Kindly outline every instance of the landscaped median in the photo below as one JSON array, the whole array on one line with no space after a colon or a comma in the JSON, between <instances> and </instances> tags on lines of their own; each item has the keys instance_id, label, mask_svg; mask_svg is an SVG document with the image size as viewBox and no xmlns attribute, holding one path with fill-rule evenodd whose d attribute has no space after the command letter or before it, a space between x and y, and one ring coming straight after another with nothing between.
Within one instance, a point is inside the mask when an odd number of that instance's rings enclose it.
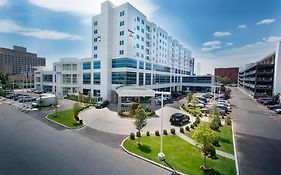
<instances>
[{"instance_id":1,"label":"landscaped median","mask_svg":"<svg viewBox=\"0 0 281 175\"><path fill-rule=\"evenodd\" d=\"M155 162L164 166L168 168L172 168L180 172L187 174L197 175L206 174L222 174L231 175L236 173L235 161L221 156L217 155L217 159L212 159L208 158L207 161L208 167L212 169L208 172L204 172L200 170L200 166L204 162L202 154L199 148L185 141L179 137L175 135L170 135L166 136L163 136L163 151L166 156L166 161L158 161L157 156L160 150L160 136L141 136L141 143L139 146L137 140L132 140L128 138L124 141L122 146L128 151L137 155Z\"/></svg>"}]
</instances>

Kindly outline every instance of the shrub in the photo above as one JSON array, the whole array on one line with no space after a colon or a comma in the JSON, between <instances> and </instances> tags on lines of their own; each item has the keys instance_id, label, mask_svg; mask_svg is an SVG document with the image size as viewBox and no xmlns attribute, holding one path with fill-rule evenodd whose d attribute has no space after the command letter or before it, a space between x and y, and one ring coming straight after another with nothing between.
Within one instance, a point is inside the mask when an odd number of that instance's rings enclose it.
<instances>
[{"instance_id":1,"label":"shrub","mask_svg":"<svg viewBox=\"0 0 281 175\"><path fill-rule=\"evenodd\" d=\"M213 146L209 146L206 151L207 151L208 154L210 158L215 159L216 159L216 151L214 147Z\"/></svg>"},{"instance_id":2,"label":"shrub","mask_svg":"<svg viewBox=\"0 0 281 175\"><path fill-rule=\"evenodd\" d=\"M225 122L227 125L231 125L231 118L232 117L228 116L225 118Z\"/></svg>"},{"instance_id":3,"label":"shrub","mask_svg":"<svg viewBox=\"0 0 281 175\"><path fill-rule=\"evenodd\" d=\"M184 128L181 127L180 130L181 133L184 133Z\"/></svg>"},{"instance_id":4,"label":"shrub","mask_svg":"<svg viewBox=\"0 0 281 175\"><path fill-rule=\"evenodd\" d=\"M218 131L219 129L219 124L214 120L213 119L210 123L210 128L215 131Z\"/></svg>"},{"instance_id":5,"label":"shrub","mask_svg":"<svg viewBox=\"0 0 281 175\"><path fill-rule=\"evenodd\" d=\"M160 136L160 134L158 130L156 130L155 133L156 136Z\"/></svg>"},{"instance_id":6,"label":"shrub","mask_svg":"<svg viewBox=\"0 0 281 175\"><path fill-rule=\"evenodd\" d=\"M146 136L150 136L150 132L148 130L146 133Z\"/></svg>"},{"instance_id":7,"label":"shrub","mask_svg":"<svg viewBox=\"0 0 281 175\"><path fill-rule=\"evenodd\" d=\"M219 140L218 136L217 138L216 136L212 143L212 145L214 145L216 147L220 147Z\"/></svg>"},{"instance_id":8,"label":"shrub","mask_svg":"<svg viewBox=\"0 0 281 175\"><path fill-rule=\"evenodd\" d=\"M137 131L136 134L137 137L141 137L141 132L139 131Z\"/></svg>"},{"instance_id":9,"label":"shrub","mask_svg":"<svg viewBox=\"0 0 281 175\"><path fill-rule=\"evenodd\" d=\"M168 133L166 129L164 129L163 132L164 135L168 135Z\"/></svg>"},{"instance_id":10,"label":"shrub","mask_svg":"<svg viewBox=\"0 0 281 175\"><path fill-rule=\"evenodd\" d=\"M175 135L175 129L173 128L172 127L170 131L171 133L171 134Z\"/></svg>"},{"instance_id":11,"label":"shrub","mask_svg":"<svg viewBox=\"0 0 281 175\"><path fill-rule=\"evenodd\" d=\"M190 130L189 126L186 126L185 129L186 131L190 131Z\"/></svg>"},{"instance_id":12,"label":"shrub","mask_svg":"<svg viewBox=\"0 0 281 175\"><path fill-rule=\"evenodd\" d=\"M135 140L135 134L134 133L130 133L130 138L131 140Z\"/></svg>"},{"instance_id":13,"label":"shrub","mask_svg":"<svg viewBox=\"0 0 281 175\"><path fill-rule=\"evenodd\" d=\"M79 122L82 126L83 123L83 120L81 119L80 118Z\"/></svg>"},{"instance_id":14,"label":"shrub","mask_svg":"<svg viewBox=\"0 0 281 175\"><path fill-rule=\"evenodd\" d=\"M194 127L197 127L198 125L197 121L196 123L195 121L193 124Z\"/></svg>"},{"instance_id":15,"label":"shrub","mask_svg":"<svg viewBox=\"0 0 281 175\"><path fill-rule=\"evenodd\" d=\"M194 125L192 123L190 126L191 129L194 129Z\"/></svg>"},{"instance_id":16,"label":"shrub","mask_svg":"<svg viewBox=\"0 0 281 175\"><path fill-rule=\"evenodd\" d=\"M215 117L213 120L221 127L222 126L221 121L219 117Z\"/></svg>"}]
</instances>

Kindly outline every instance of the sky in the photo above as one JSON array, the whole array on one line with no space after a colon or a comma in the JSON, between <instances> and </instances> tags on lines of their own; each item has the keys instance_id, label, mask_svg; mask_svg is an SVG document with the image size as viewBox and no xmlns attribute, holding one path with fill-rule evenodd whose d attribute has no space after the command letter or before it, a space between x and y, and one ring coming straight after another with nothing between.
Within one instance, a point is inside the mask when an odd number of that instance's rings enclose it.
<instances>
[{"instance_id":1,"label":"sky","mask_svg":"<svg viewBox=\"0 0 281 175\"><path fill-rule=\"evenodd\" d=\"M197 72L201 74L214 74L214 67L242 67L246 64L254 62L275 51L277 41L281 40L281 0L171 0L111 0L114 4L119 5L125 2L129 2L147 16L150 21L154 22L169 33L173 37L192 50L192 55L195 59L196 65L200 65ZM52 62L59 61L60 58L71 57L85 58L91 56L91 17L100 13L100 4L105 0L12 0L0 0L0 47L12 48L13 44L27 47L27 51L36 52L39 56L47 58L47 65L51 68Z\"/></svg>"}]
</instances>

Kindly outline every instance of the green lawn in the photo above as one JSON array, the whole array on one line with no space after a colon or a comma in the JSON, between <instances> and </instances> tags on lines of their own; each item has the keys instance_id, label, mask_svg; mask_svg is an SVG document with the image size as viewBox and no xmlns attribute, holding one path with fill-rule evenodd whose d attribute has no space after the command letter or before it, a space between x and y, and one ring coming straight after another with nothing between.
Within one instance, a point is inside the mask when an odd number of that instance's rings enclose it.
<instances>
[{"instance_id":1,"label":"green lawn","mask_svg":"<svg viewBox=\"0 0 281 175\"><path fill-rule=\"evenodd\" d=\"M215 147L216 149L232 154L234 154L233 142L232 131L231 126L227 125L222 125L224 126L220 127L220 132L216 132L216 134L219 138L220 142L219 140L220 147ZM190 131L192 132L186 132L186 135L191 138L192 138L192 133L194 132Z\"/></svg>"},{"instance_id":2,"label":"green lawn","mask_svg":"<svg viewBox=\"0 0 281 175\"><path fill-rule=\"evenodd\" d=\"M207 159L207 165L214 170L208 173L203 173L200 169L200 167L203 163L203 157L198 147L192 145L187 142L176 136L163 136L163 151L166 156L166 161L167 163L159 161L157 158L157 154L159 153L160 148L160 137L154 136L145 136L141 138L142 147L137 146L137 140L133 140L127 139L124 143L124 147L130 151L144 157L159 163L168 167L171 166L176 170L187 174L196 175L208 174L211 175L220 175L218 174L232 175L236 174L235 161L217 155L218 159L214 160L210 159Z\"/></svg>"},{"instance_id":3,"label":"green lawn","mask_svg":"<svg viewBox=\"0 0 281 175\"><path fill-rule=\"evenodd\" d=\"M62 112L57 112L57 116L55 116L55 113L48 115L47 119L48 118L49 119L57 122L67 126L71 128L78 128L82 126L81 124L77 124L74 120L74 116L73 109L68 109L70 110L60 111Z\"/></svg>"}]
</instances>

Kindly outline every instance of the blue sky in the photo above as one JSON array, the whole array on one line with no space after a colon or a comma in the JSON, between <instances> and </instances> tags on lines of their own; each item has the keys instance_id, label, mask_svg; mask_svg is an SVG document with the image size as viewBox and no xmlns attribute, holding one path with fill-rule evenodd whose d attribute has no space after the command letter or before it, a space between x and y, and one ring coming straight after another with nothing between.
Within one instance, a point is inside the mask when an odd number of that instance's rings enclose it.
<instances>
[{"instance_id":1,"label":"blue sky","mask_svg":"<svg viewBox=\"0 0 281 175\"><path fill-rule=\"evenodd\" d=\"M276 46L276 42L281 39L281 0L260 0L256 1L250 0L130 0L128 1L145 14L150 20L155 22L177 39L192 50L193 55L200 64L200 74L213 73L213 67L241 66L247 63L253 62L274 51ZM100 9L100 3L104 0L85 0L81 1L75 0L0 0L0 47L11 47L14 45L19 45L26 46L29 51L37 52L39 56L46 57L48 65L62 57L90 57L91 53L91 16L99 13ZM125 0L112 0L112 2L118 5L127 1Z\"/></svg>"}]
</instances>

